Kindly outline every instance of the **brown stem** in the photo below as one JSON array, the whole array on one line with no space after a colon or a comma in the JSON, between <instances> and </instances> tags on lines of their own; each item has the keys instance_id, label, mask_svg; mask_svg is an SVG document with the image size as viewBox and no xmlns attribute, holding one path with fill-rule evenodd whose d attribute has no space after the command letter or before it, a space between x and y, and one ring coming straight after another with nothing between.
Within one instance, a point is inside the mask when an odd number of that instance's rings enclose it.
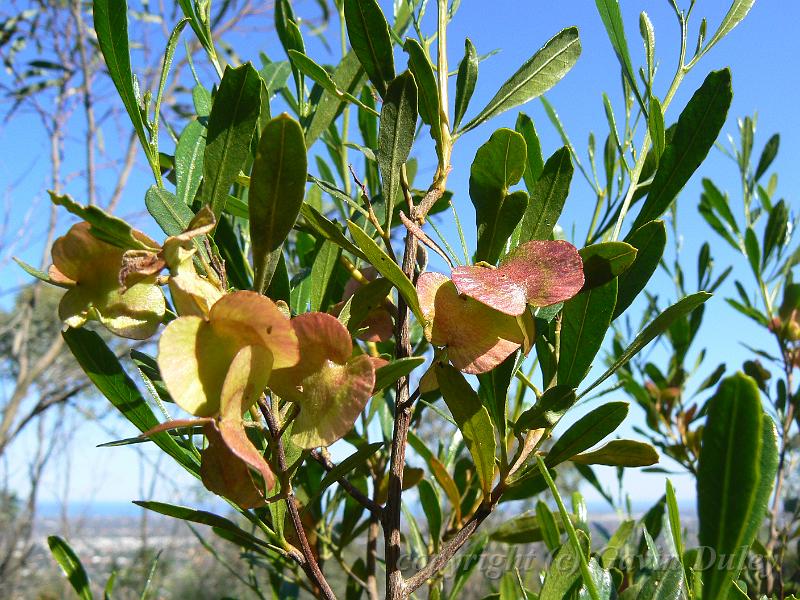
<instances>
[{"instance_id":1,"label":"brown stem","mask_svg":"<svg viewBox=\"0 0 800 600\"><path fill-rule=\"evenodd\" d=\"M336 481L351 497L376 516L377 518L381 517L383 510L382 506L367 496L355 487L344 477L340 477ZM328 472L332 471L335 466L328 458L318 451L312 451L311 456Z\"/></svg>"},{"instance_id":2,"label":"brown stem","mask_svg":"<svg viewBox=\"0 0 800 600\"><path fill-rule=\"evenodd\" d=\"M282 441L279 435L280 428L273 413L268 406L265 400L261 399L258 404L266 421L275 445L275 452L279 469L283 478L282 484L285 488L287 509L300 545L303 559L301 566L309 578L318 589L319 597L329 600L337 600L335 595L322 572L310 546L300 516L296 499L293 492L289 478L285 476L288 468Z\"/></svg>"},{"instance_id":3,"label":"brown stem","mask_svg":"<svg viewBox=\"0 0 800 600\"><path fill-rule=\"evenodd\" d=\"M377 582L377 545L380 525L378 517L374 512L370 517L368 532L366 561L367 575L367 591L369 600L380 600ZM376 496L379 485L379 481L374 479L374 486Z\"/></svg>"},{"instance_id":4,"label":"brown stem","mask_svg":"<svg viewBox=\"0 0 800 600\"><path fill-rule=\"evenodd\" d=\"M497 485L493 491L489 502L482 505L458 531L455 536L446 542L438 553L431 557L424 567L406 581L405 592L408 596L421 586L438 572L445 567L455 554L469 539L481 524L491 513L502 495L503 486Z\"/></svg>"},{"instance_id":5,"label":"brown stem","mask_svg":"<svg viewBox=\"0 0 800 600\"><path fill-rule=\"evenodd\" d=\"M385 543L386 585L386 600L397 600L404 597L404 582L399 566L401 536L400 525L402 484L408 431L413 409L409 401L409 381L407 376L397 380L395 417L392 440L388 487L388 497L383 520ZM398 300L398 316L396 326L396 358L401 359L410 356L412 352L409 331L409 311L405 301L400 294ZM406 276L413 280L417 243L416 236L407 231L403 259L401 267Z\"/></svg>"}]
</instances>

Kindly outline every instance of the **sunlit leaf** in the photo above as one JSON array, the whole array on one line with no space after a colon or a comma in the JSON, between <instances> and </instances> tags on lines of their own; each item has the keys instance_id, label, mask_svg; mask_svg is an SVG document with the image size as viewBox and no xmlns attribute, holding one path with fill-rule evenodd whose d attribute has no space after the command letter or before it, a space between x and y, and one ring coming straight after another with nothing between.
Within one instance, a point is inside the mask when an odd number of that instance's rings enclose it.
<instances>
[{"instance_id":1,"label":"sunlit leaf","mask_svg":"<svg viewBox=\"0 0 800 600\"><path fill-rule=\"evenodd\" d=\"M507 240L522 217L528 204L527 194L523 192L509 193L509 188L520 180L526 168L526 145L523 136L509 129L503 128L494 132L488 141L479 148L471 165L469 187L470 197L475 208L478 237L475 260L495 263L505 248Z\"/></svg>"},{"instance_id":2,"label":"sunlit leaf","mask_svg":"<svg viewBox=\"0 0 800 600\"><path fill-rule=\"evenodd\" d=\"M348 36L351 46L368 77L382 97L386 94L388 84L394 77L394 62L389 27L379 5L376 0L344 0L344 13Z\"/></svg>"},{"instance_id":3,"label":"sunlit leaf","mask_svg":"<svg viewBox=\"0 0 800 600\"><path fill-rule=\"evenodd\" d=\"M494 428L487 410L482 404L477 394L458 370L444 363L437 363L435 367L443 398L464 437L465 442L474 462L484 496L489 497L493 485L496 444Z\"/></svg>"},{"instance_id":4,"label":"sunlit leaf","mask_svg":"<svg viewBox=\"0 0 800 600\"><path fill-rule=\"evenodd\" d=\"M763 521L772 489L778 464L776 433L772 419L764 413L759 390L752 379L740 373L723 380L714 396L709 400L706 424L703 433L697 480L699 528L699 543L714 552L714 564L702 574L704 596L715 598L727 597L731 585L737 578L751 544Z\"/></svg>"},{"instance_id":5,"label":"sunlit leaf","mask_svg":"<svg viewBox=\"0 0 800 600\"><path fill-rule=\"evenodd\" d=\"M201 194L202 203L210 205L217 219L222 212L232 184L250 153L251 141L255 131L260 109L260 99L261 85L258 73L249 62L236 68L227 67L217 91L208 121L206 144L203 161L203 184Z\"/></svg>"},{"instance_id":6,"label":"sunlit leaf","mask_svg":"<svg viewBox=\"0 0 800 600\"><path fill-rule=\"evenodd\" d=\"M307 170L306 149L302 129L296 121L284 113L268 122L262 132L254 160L249 191L250 231L255 275L254 288L262 292L267 289L276 265L277 256L287 235L295 223L304 199Z\"/></svg>"},{"instance_id":7,"label":"sunlit leaf","mask_svg":"<svg viewBox=\"0 0 800 600\"><path fill-rule=\"evenodd\" d=\"M502 85L500 89L481 112L464 126L461 131L466 132L476 127L487 120L505 111L525 103L543 94L551 88L573 67L582 51L577 28L570 27L558 33L527 61L523 64L513 76Z\"/></svg>"}]
</instances>

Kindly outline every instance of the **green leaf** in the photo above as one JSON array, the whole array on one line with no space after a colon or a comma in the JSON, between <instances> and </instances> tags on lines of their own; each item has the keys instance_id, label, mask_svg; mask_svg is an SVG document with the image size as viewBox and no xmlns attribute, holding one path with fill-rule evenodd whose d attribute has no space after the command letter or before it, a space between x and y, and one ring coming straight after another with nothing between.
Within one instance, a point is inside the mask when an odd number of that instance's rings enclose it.
<instances>
[{"instance_id":1,"label":"green leaf","mask_svg":"<svg viewBox=\"0 0 800 600\"><path fill-rule=\"evenodd\" d=\"M486 407L498 432L499 439L505 439L507 431L507 402L508 390L517 368L519 352L515 352L510 355L499 365L488 372L478 375L479 387L479 396Z\"/></svg>"},{"instance_id":2,"label":"green leaf","mask_svg":"<svg viewBox=\"0 0 800 600\"><path fill-rule=\"evenodd\" d=\"M746 255L753 272L756 276L760 275L761 270L760 266L761 262L761 251L758 240L754 231L753 228L748 226L745 232L744 239L744 246Z\"/></svg>"},{"instance_id":3,"label":"green leaf","mask_svg":"<svg viewBox=\"0 0 800 600\"><path fill-rule=\"evenodd\" d=\"M589 289L603 285L625 272L634 264L638 252L636 248L624 242L605 242L584 247L579 251L583 264L585 282L583 290Z\"/></svg>"},{"instance_id":4,"label":"green leaf","mask_svg":"<svg viewBox=\"0 0 800 600\"><path fill-rule=\"evenodd\" d=\"M667 478L666 487L666 498L670 529L674 548L678 557L682 557L684 550L681 528L680 517L680 513L674 488L670 480Z\"/></svg>"},{"instance_id":5,"label":"green leaf","mask_svg":"<svg viewBox=\"0 0 800 600\"><path fill-rule=\"evenodd\" d=\"M544 168L544 164L539 137L532 120L524 113L520 112L517 117L515 126L515 130L522 135L526 143L527 153L526 167L523 176L529 194L533 194L535 184L542 174Z\"/></svg>"},{"instance_id":6,"label":"green leaf","mask_svg":"<svg viewBox=\"0 0 800 600\"><path fill-rule=\"evenodd\" d=\"M392 385L401 377L409 375L412 371L425 362L425 358L421 356L413 356L395 360L388 364L377 369L375 373L375 384L372 393L376 393Z\"/></svg>"},{"instance_id":7,"label":"green leaf","mask_svg":"<svg viewBox=\"0 0 800 600\"><path fill-rule=\"evenodd\" d=\"M355 242L369 261L383 277L392 282L420 323L425 323L419 303L415 287L401 269L376 243L364 230L355 223L348 220L348 228Z\"/></svg>"},{"instance_id":8,"label":"green leaf","mask_svg":"<svg viewBox=\"0 0 800 600\"><path fill-rule=\"evenodd\" d=\"M657 268L666 247L666 228L663 221L651 221L627 236L626 242L637 250L636 258L629 268L617 278L619 283L616 306L614 310L613 319L619 317L633 302L646 285Z\"/></svg>"},{"instance_id":9,"label":"green leaf","mask_svg":"<svg viewBox=\"0 0 800 600\"><path fill-rule=\"evenodd\" d=\"M127 222L108 213L96 206L84 206L76 202L68 195L60 195L49 190L50 201L55 205L63 207L72 214L90 223L90 232L96 238L117 247L125 249L134 249L155 250L150 245L146 244L143 240Z\"/></svg>"},{"instance_id":10,"label":"green leaf","mask_svg":"<svg viewBox=\"0 0 800 600\"><path fill-rule=\"evenodd\" d=\"M557 554L552 561L544 576L544 581L538 600L561 600L570 597L570 591L574 589L580 578L580 558L574 545L570 543L565 543L560 548Z\"/></svg>"},{"instance_id":11,"label":"green leaf","mask_svg":"<svg viewBox=\"0 0 800 600\"><path fill-rule=\"evenodd\" d=\"M704 52L709 49L738 25L746 16L755 3L755 0L733 0L731 6L719 26L717 30L707 43Z\"/></svg>"},{"instance_id":12,"label":"green leaf","mask_svg":"<svg viewBox=\"0 0 800 600\"><path fill-rule=\"evenodd\" d=\"M338 88L327 71L308 56L297 50L291 49L287 51L292 63L298 70L318 84L324 90L341 98L342 92Z\"/></svg>"},{"instance_id":13,"label":"green leaf","mask_svg":"<svg viewBox=\"0 0 800 600\"><path fill-rule=\"evenodd\" d=\"M449 364L437 363L435 373L444 399L463 436L474 463L484 497L488 498L491 493L494 474L496 443L494 429L488 411L482 404L478 396L460 372Z\"/></svg>"},{"instance_id":14,"label":"green leaf","mask_svg":"<svg viewBox=\"0 0 800 600\"><path fill-rule=\"evenodd\" d=\"M697 292L682 299L675 304L669 307L651 321L636 337L632 342L609 368L606 372L588 386L581 394L582 397L599 385L625 364L643 348L659 335L668 329L673 323L687 315L711 297L708 292Z\"/></svg>"},{"instance_id":15,"label":"green leaf","mask_svg":"<svg viewBox=\"0 0 800 600\"><path fill-rule=\"evenodd\" d=\"M131 66L128 36L128 11L127 0L96 0L92 2L93 14L93 24L97 37L97 41L112 80L121 98L145 152L149 154L149 144L145 126L145 116L142 112L135 88Z\"/></svg>"},{"instance_id":16,"label":"green leaf","mask_svg":"<svg viewBox=\"0 0 800 600\"><path fill-rule=\"evenodd\" d=\"M454 109L453 130L457 130L469 105L471 99L476 85L478 75L479 61L475 47L469 38L465 38L465 46L464 55L459 65L456 82L456 92Z\"/></svg>"},{"instance_id":17,"label":"green leaf","mask_svg":"<svg viewBox=\"0 0 800 600\"><path fill-rule=\"evenodd\" d=\"M637 441L620 439L611 441L596 450L579 454L570 458L571 462L587 465L602 465L624 467L637 467L650 466L658 462L659 457L656 451L651 445Z\"/></svg>"},{"instance_id":18,"label":"green leaf","mask_svg":"<svg viewBox=\"0 0 800 600\"><path fill-rule=\"evenodd\" d=\"M509 193L509 188L520 180L526 168L526 146L524 138L513 130L502 128L494 132L488 141L479 148L471 166L469 185L469 193L476 212L478 238L475 260L495 263L504 250L506 242L523 215L527 205L527 195L523 192Z\"/></svg>"},{"instance_id":19,"label":"green leaf","mask_svg":"<svg viewBox=\"0 0 800 600\"><path fill-rule=\"evenodd\" d=\"M609 402L595 409L578 420L557 440L547 455L545 461L548 467L552 467L576 455L599 442L607 436L615 431L625 418L628 412L629 404L625 402Z\"/></svg>"},{"instance_id":20,"label":"green leaf","mask_svg":"<svg viewBox=\"0 0 800 600\"><path fill-rule=\"evenodd\" d=\"M401 170L409 155L413 143L417 119L417 86L411 72L406 72L391 81L386 92L381 112L378 142L377 158L383 186L383 194L386 207L386 229L390 227L395 201L400 193Z\"/></svg>"},{"instance_id":21,"label":"green leaf","mask_svg":"<svg viewBox=\"0 0 800 600\"><path fill-rule=\"evenodd\" d=\"M632 64L626 38L619 4L618 0L595 0L596 6L602 20L608 36L622 69L623 74L641 106L643 103L637 85L637 81Z\"/></svg>"},{"instance_id":22,"label":"green leaf","mask_svg":"<svg viewBox=\"0 0 800 600\"><path fill-rule=\"evenodd\" d=\"M648 122L648 128L653 146L654 157L657 163L664 151L666 143L664 117L661 105L657 97L651 96L649 105Z\"/></svg>"},{"instance_id":23,"label":"green leaf","mask_svg":"<svg viewBox=\"0 0 800 600\"><path fill-rule=\"evenodd\" d=\"M433 485L426 479L422 479L417 486L417 491L420 498L420 503L427 519L430 538L434 545L434 548L438 547L438 543L440 538L443 519L441 501L438 493Z\"/></svg>"},{"instance_id":24,"label":"green leaf","mask_svg":"<svg viewBox=\"0 0 800 600\"><path fill-rule=\"evenodd\" d=\"M198 121L191 121L183 131L176 146L175 155L176 189L176 196L179 201L188 206L192 205L200 185L203 170L203 158L206 145L206 127Z\"/></svg>"},{"instance_id":25,"label":"green leaf","mask_svg":"<svg viewBox=\"0 0 800 600\"><path fill-rule=\"evenodd\" d=\"M554 515L543 501L539 500L536 504L536 514L542 533L543 540L549 551L554 552L560 545L560 533Z\"/></svg>"},{"instance_id":26,"label":"green leaf","mask_svg":"<svg viewBox=\"0 0 800 600\"><path fill-rule=\"evenodd\" d=\"M294 225L303 203L307 173L306 147L301 126L285 113L268 122L261 135L253 166L249 191L250 231L255 276L253 289L262 292L268 287L276 264L275 259L286 237Z\"/></svg>"},{"instance_id":27,"label":"green leaf","mask_svg":"<svg viewBox=\"0 0 800 600\"><path fill-rule=\"evenodd\" d=\"M367 260L366 256L346 237L338 224L328 219L308 203L303 203L300 210L305 222L315 235L332 242L336 244L348 252L364 260Z\"/></svg>"},{"instance_id":28,"label":"green leaf","mask_svg":"<svg viewBox=\"0 0 800 600\"><path fill-rule=\"evenodd\" d=\"M388 24L376 0L344 0L344 12L348 36L351 46L368 77L382 98L387 94L387 84L395 78L392 44Z\"/></svg>"},{"instance_id":29,"label":"green leaf","mask_svg":"<svg viewBox=\"0 0 800 600\"><path fill-rule=\"evenodd\" d=\"M79 558L66 541L62 538L58 536L49 536L47 539L51 554L63 571L69 580L71 586L76 593L78 597L84 600L92 600L93 597L88 576Z\"/></svg>"},{"instance_id":30,"label":"green leaf","mask_svg":"<svg viewBox=\"0 0 800 600\"><path fill-rule=\"evenodd\" d=\"M576 395L575 390L566 386L555 386L545 391L533 406L522 413L518 418L515 424L515 431L519 432L527 430L533 430L541 428L550 429L554 427L560 419L576 402Z\"/></svg>"},{"instance_id":31,"label":"green leaf","mask_svg":"<svg viewBox=\"0 0 800 600\"><path fill-rule=\"evenodd\" d=\"M55 282L50 278L49 274L36 268L29 264L16 257L12 257L15 263L21 267L27 274L35 278L50 284L55 285L60 285Z\"/></svg>"},{"instance_id":32,"label":"green leaf","mask_svg":"<svg viewBox=\"0 0 800 600\"><path fill-rule=\"evenodd\" d=\"M117 358L97 333L84 328L77 329L69 328L62 334L71 352L80 366L102 394L141 432L145 432L156 427L159 423L134 383L124 371ZM188 470L196 475L199 467L193 454L181 447L168 432L160 432L150 437L154 443Z\"/></svg>"},{"instance_id":33,"label":"green leaf","mask_svg":"<svg viewBox=\"0 0 800 600\"><path fill-rule=\"evenodd\" d=\"M145 195L145 205L151 215L168 236L175 236L185 231L194 215L191 209L185 204L178 201L175 195L168 191L154 185L149 188Z\"/></svg>"},{"instance_id":34,"label":"green leaf","mask_svg":"<svg viewBox=\"0 0 800 600\"><path fill-rule=\"evenodd\" d=\"M461 132L469 131L491 118L542 95L555 85L573 67L582 51L577 28L570 27L558 33L527 61L523 64L517 72L502 85L500 89L479 114L465 125Z\"/></svg>"},{"instance_id":35,"label":"green leaf","mask_svg":"<svg viewBox=\"0 0 800 600\"><path fill-rule=\"evenodd\" d=\"M154 512L184 521L206 525L218 530L230 533L231 537L224 537L230 541L237 541L246 547L269 548L268 544L240 528L228 519L206 511L193 509L188 507L153 501L134 500L133 504Z\"/></svg>"},{"instance_id":36,"label":"green leaf","mask_svg":"<svg viewBox=\"0 0 800 600\"><path fill-rule=\"evenodd\" d=\"M306 128L305 135L306 144L308 148L328 129L344 107L345 103L337 94L325 91L321 97ZM332 74L332 79L338 90L349 93L353 93L362 81L364 72L354 52L350 51L342 60Z\"/></svg>"},{"instance_id":37,"label":"green leaf","mask_svg":"<svg viewBox=\"0 0 800 600\"><path fill-rule=\"evenodd\" d=\"M544 240L551 239L553 235L553 229L563 209L568 193L574 170L568 147L562 147L551 156L544 165L540 175L531 188L531 197L521 223L519 242L523 243L532 240Z\"/></svg>"},{"instance_id":38,"label":"green leaf","mask_svg":"<svg viewBox=\"0 0 800 600\"><path fill-rule=\"evenodd\" d=\"M763 150L753 177L753 181L758 181L766 172L769 168L774 160L778 152L780 143L780 138L779 134L774 134L768 141Z\"/></svg>"},{"instance_id":39,"label":"green leaf","mask_svg":"<svg viewBox=\"0 0 800 600\"><path fill-rule=\"evenodd\" d=\"M765 414L757 385L753 379L740 372L723 380L716 393L708 402L707 420L704 429L698 469L697 487L700 545L708 547L714 552L715 564L703 571L703 596L711 598L727 598L732 583L738 576L749 547L764 519L778 464L776 432L772 419Z\"/></svg>"},{"instance_id":40,"label":"green leaf","mask_svg":"<svg viewBox=\"0 0 800 600\"><path fill-rule=\"evenodd\" d=\"M561 342L558 365L558 383L573 388L577 388L589 372L593 361L599 351L606 333L610 326L617 295L617 280L613 279L603 285L583 291L564 303L561 333Z\"/></svg>"},{"instance_id":41,"label":"green leaf","mask_svg":"<svg viewBox=\"0 0 800 600\"><path fill-rule=\"evenodd\" d=\"M764 231L763 244L762 269L766 265L770 257L775 249L779 249L786 242L788 230L788 225L790 217L788 208L784 200L781 200L770 210L767 224Z\"/></svg>"},{"instance_id":42,"label":"green leaf","mask_svg":"<svg viewBox=\"0 0 800 600\"><path fill-rule=\"evenodd\" d=\"M535 515L529 513L516 516L507 520L497 527L490 535L490 539L495 542L510 544L525 544L538 542L545 540L545 528L549 527L549 524L545 524L540 520L537 509L537 514ZM553 517L553 524L558 532L559 524L563 527L560 516L555 518L551 513L550 517ZM552 530L546 534L552 536ZM558 600L564 600L560 595Z\"/></svg>"},{"instance_id":43,"label":"green leaf","mask_svg":"<svg viewBox=\"0 0 800 600\"><path fill-rule=\"evenodd\" d=\"M203 163L203 184L201 194L202 204L210 204L217 219L222 212L231 187L250 153L251 141L256 128L260 107L261 79L252 64L247 63L237 68L226 67L224 74L216 94L208 122L208 128Z\"/></svg>"},{"instance_id":44,"label":"green leaf","mask_svg":"<svg viewBox=\"0 0 800 600\"><path fill-rule=\"evenodd\" d=\"M418 87L419 97L419 114L423 122L430 126L430 134L436 143L437 155L441 156L440 104L436 77L426 50L413 38L407 38L403 47L408 54L409 58L408 62L410 70Z\"/></svg>"},{"instance_id":45,"label":"green leaf","mask_svg":"<svg viewBox=\"0 0 800 600\"><path fill-rule=\"evenodd\" d=\"M658 218L667 210L691 176L701 164L712 147L724 123L732 100L731 77L728 68L723 70L711 72L689 101L679 117L672 139L665 149L657 168L646 199L632 226L632 232L645 224Z\"/></svg>"},{"instance_id":46,"label":"green leaf","mask_svg":"<svg viewBox=\"0 0 800 600\"><path fill-rule=\"evenodd\" d=\"M311 290L310 311L318 311L322 310L324 301L333 272L337 264L341 250L337 245L326 240L320 248L314 260L311 271Z\"/></svg>"},{"instance_id":47,"label":"green leaf","mask_svg":"<svg viewBox=\"0 0 800 600\"><path fill-rule=\"evenodd\" d=\"M684 581L684 570L679 560L673 558L669 560L665 568L661 568L653 571L645 581L639 592L639 598L646 598L649 600L678 600L683 597Z\"/></svg>"}]
</instances>

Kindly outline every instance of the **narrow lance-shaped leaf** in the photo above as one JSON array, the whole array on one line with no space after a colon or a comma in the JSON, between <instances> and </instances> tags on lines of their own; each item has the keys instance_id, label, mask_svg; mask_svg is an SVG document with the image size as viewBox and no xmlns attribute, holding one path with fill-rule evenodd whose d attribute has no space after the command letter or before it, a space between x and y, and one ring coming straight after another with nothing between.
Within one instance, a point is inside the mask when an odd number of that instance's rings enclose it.
<instances>
[{"instance_id":1,"label":"narrow lance-shaped leaf","mask_svg":"<svg viewBox=\"0 0 800 600\"><path fill-rule=\"evenodd\" d=\"M703 434L697 481L699 528L699 544L713 550L716 564L703 571L703 595L712 598L727 598L730 587L737 577L750 546L763 520L771 492L778 463L776 434L773 422L764 412L758 387L752 378L740 373L724 380L708 404L708 415Z\"/></svg>"},{"instance_id":2,"label":"narrow lance-shaped leaf","mask_svg":"<svg viewBox=\"0 0 800 600\"><path fill-rule=\"evenodd\" d=\"M746 16L755 3L755 0L733 0L730 9L726 14L717 30L709 41L706 46L706 50L709 49L738 25Z\"/></svg>"},{"instance_id":3,"label":"narrow lance-shaped leaf","mask_svg":"<svg viewBox=\"0 0 800 600\"><path fill-rule=\"evenodd\" d=\"M201 195L202 203L211 205L215 215L218 219L223 209L231 186L250 153L251 140L255 131L260 109L260 99L261 85L258 73L249 62L235 69L227 67L214 100L208 123L207 139L203 163L203 185Z\"/></svg>"},{"instance_id":4,"label":"narrow lance-shaped leaf","mask_svg":"<svg viewBox=\"0 0 800 600\"><path fill-rule=\"evenodd\" d=\"M327 130L344 106L344 102L338 95L326 90L322 95L306 127L305 138L306 144L309 148L320 135ZM352 51L346 54L334 71L331 77L337 89L353 94L363 79L364 72L355 53Z\"/></svg>"},{"instance_id":5,"label":"narrow lance-shaped leaf","mask_svg":"<svg viewBox=\"0 0 800 600\"><path fill-rule=\"evenodd\" d=\"M768 141L763 150L753 177L754 181L758 181L766 172L769 168L777 155L780 143L780 138L779 134L774 134Z\"/></svg>"},{"instance_id":6,"label":"narrow lance-shaped leaf","mask_svg":"<svg viewBox=\"0 0 800 600\"><path fill-rule=\"evenodd\" d=\"M64 539L58 536L49 536L47 539L51 554L64 572L77 596L83 600L92 600L93 596L91 590L89 579L85 569L80 560L71 547Z\"/></svg>"},{"instance_id":7,"label":"narrow lance-shaped leaf","mask_svg":"<svg viewBox=\"0 0 800 600\"><path fill-rule=\"evenodd\" d=\"M613 48L622 68L623 74L641 106L645 106L638 90L637 81L631 60L618 0L596 0L596 5Z\"/></svg>"},{"instance_id":8,"label":"narrow lance-shaped leaf","mask_svg":"<svg viewBox=\"0 0 800 600\"><path fill-rule=\"evenodd\" d=\"M390 33L388 24L376 0L344 0L344 12L348 36L352 48L370 80L383 98L386 94L388 84L394 77L394 63Z\"/></svg>"},{"instance_id":9,"label":"narrow lance-shaped leaf","mask_svg":"<svg viewBox=\"0 0 800 600\"><path fill-rule=\"evenodd\" d=\"M93 13L93 23L99 45L111 78L121 98L143 148L149 154L149 144L139 100L136 95L131 67L128 34L128 23L127 19L128 9L126 0L96 0L92 3Z\"/></svg>"},{"instance_id":10,"label":"narrow lance-shaped leaf","mask_svg":"<svg viewBox=\"0 0 800 600\"><path fill-rule=\"evenodd\" d=\"M539 137L532 120L524 113L519 112L515 126L515 130L522 135L526 143L526 167L523 176L529 194L533 194L534 185L541 175L544 168L544 164Z\"/></svg>"},{"instance_id":11,"label":"narrow lance-shaped leaf","mask_svg":"<svg viewBox=\"0 0 800 600\"><path fill-rule=\"evenodd\" d=\"M425 322L421 311L416 290L413 284L394 261L390 258L362 228L352 221L348 221L348 228L356 244L378 272L392 283L398 290L411 310L420 322Z\"/></svg>"},{"instance_id":12,"label":"narrow lance-shaped leaf","mask_svg":"<svg viewBox=\"0 0 800 600\"><path fill-rule=\"evenodd\" d=\"M124 371L117 358L98 334L85 328L77 329L70 328L63 332L63 336L70 350L80 366L102 394L136 427L142 432L148 431L160 424L145 401L134 383ZM196 474L196 466L193 455L181 448L173 438L165 431L152 436L152 440L163 450L190 471Z\"/></svg>"},{"instance_id":13,"label":"narrow lance-shaped leaf","mask_svg":"<svg viewBox=\"0 0 800 600\"><path fill-rule=\"evenodd\" d=\"M436 78L426 50L414 38L407 38L403 47L409 56L409 68L413 75L418 88L419 104L419 114L424 123L430 126L430 133L436 144L437 155L441 156L440 103Z\"/></svg>"},{"instance_id":14,"label":"narrow lance-shaped leaf","mask_svg":"<svg viewBox=\"0 0 800 600\"><path fill-rule=\"evenodd\" d=\"M275 255L279 252L284 240L293 226L299 213L304 197L307 169L306 149L302 130L299 124L285 113L268 122L262 133L254 161L249 192L250 228L255 276L254 286L257 291L264 291L269 284L275 265Z\"/></svg>"},{"instance_id":15,"label":"narrow lance-shaped leaf","mask_svg":"<svg viewBox=\"0 0 800 600\"><path fill-rule=\"evenodd\" d=\"M468 449L474 462L484 496L489 497L493 483L496 444L494 429L488 411L482 404L477 394L458 370L447 364L439 363L436 367L436 374L442 393L443 398L463 435Z\"/></svg>"},{"instance_id":16,"label":"narrow lance-shaped leaf","mask_svg":"<svg viewBox=\"0 0 800 600\"><path fill-rule=\"evenodd\" d=\"M625 364L643 348L659 335L665 331L677 320L690 313L712 296L706 292L700 292L687 296L665 310L646 326L636 337L633 341L609 368L596 380L589 385L581 394L582 397L599 385Z\"/></svg>"},{"instance_id":17,"label":"narrow lance-shaped leaf","mask_svg":"<svg viewBox=\"0 0 800 600\"><path fill-rule=\"evenodd\" d=\"M206 127L198 121L192 121L186 127L179 138L175 152L176 194L177 199L187 206L191 206L199 188L202 175L203 157L206 144Z\"/></svg>"},{"instance_id":18,"label":"narrow lance-shaped leaf","mask_svg":"<svg viewBox=\"0 0 800 600\"><path fill-rule=\"evenodd\" d=\"M413 142L417 118L417 86L411 73L405 72L396 78L389 84L381 112L377 157L383 185L383 192L386 209L386 229L390 225L395 201L400 192L401 170L409 155Z\"/></svg>"},{"instance_id":19,"label":"narrow lance-shaped leaf","mask_svg":"<svg viewBox=\"0 0 800 600\"><path fill-rule=\"evenodd\" d=\"M646 199L632 226L633 231L650 221L657 219L667 210L692 175L700 165L712 147L724 123L732 100L731 77L728 68L709 74L701 86L694 94L680 115L670 143L665 148L660 160Z\"/></svg>"},{"instance_id":20,"label":"narrow lance-shaped leaf","mask_svg":"<svg viewBox=\"0 0 800 600\"><path fill-rule=\"evenodd\" d=\"M660 102L655 96L651 96L649 107L648 122L648 127L653 147L653 151L656 162L659 160L665 148L666 138L663 111Z\"/></svg>"},{"instance_id":21,"label":"narrow lance-shaped leaf","mask_svg":"<svg viewBox=\"0 0 800 600\"><path fill-rule=\"evenodd\" d=\"M571 462L587 465L601 465L625 467L640 467L653 465L658 462L659 458L655 449L648 444L633 440L612 440L600 448L592 451L579 454L570 458Z\"/></svg>"},{"instance_id":22,"label":"narrow lance-shaped leaf","mask_svg":"<svg viewBox=\"0 0 800 600\"><path fill-rule=\"evenodd\" d=\"M530 240L547 240L552 238L553 230L562 211L567 197L574 170L571 160L569 149L565 146L553 154L544 165L540 175L531 188L531 197L521 223L520 228L519 242L524 243Z\"/></svg>"},{"instance_id":23,"label":"narrow lance-shaped leaf","mask_svg":"<svg viewBox=\"0 0 800 600\"><path fill-rule=\"evenodd\" d=\"M610 402L599 407L585 415L571 426L556 442L548 453L545 461L548 467L552 467L572 457L597 443L610 434L620 425L627 415L629 407L628 403L622 402Z\"/></svg>"},{"instance_id":24,"label":"narrow lance-shaped leaf","mask_svg":"<svg viewBox=\"0 0 800 600\"><path fill-rule=\"evenodd\" d=\"M602 345L603 340L611 322L617 295L617 280L613 279L603 285L582 292L565 302L562 317L561 342L557 375L559 384L574 388L578 387L588 373L596 356Z\"/></svg>"},{"instance_id":25,"label":"narrow lance-shaped leaf","mask_svg":"<svg viewBox=\"0 0 800 600\"><path fill-rule=\"evenodd\" d=\"M500 89L479 114L465 125L461 131L466 132L495 116L505 111L525 103L543 94L551 88L573 67L582 51L577 28L571 27L560 32L545 44L545 46L524 63L516 73L502 85Z\"/></svg>"},{"instance_id":26,"label":"narrow lance-shaped leaf","mask_svg":"<svg viewBox=\"0 0 800 600\"><path fill-rule=\"evenodd\" d=\"M613 316L614 320L628 308L643 289L654 273L664 252L666 244L666 228L663 221L651 221L627 236L626 242L637 250L636 258L626 271L619 275L619 284L616 304Z\"/></svg>"},{"instance_id":27,"label":"narrow lance-shaped leaf","mask_svg":"<svg viewBox=\"0 0 800 600\"><path fill-rule=\"evenodd\" d=\"M456 82L456 91L453 124L453 130L457 130L466 111L475 89L478 75L479 61L475 47L469 38L465 38L465 46L464 55L459 65Z\"/></svg>"}]
</instances>

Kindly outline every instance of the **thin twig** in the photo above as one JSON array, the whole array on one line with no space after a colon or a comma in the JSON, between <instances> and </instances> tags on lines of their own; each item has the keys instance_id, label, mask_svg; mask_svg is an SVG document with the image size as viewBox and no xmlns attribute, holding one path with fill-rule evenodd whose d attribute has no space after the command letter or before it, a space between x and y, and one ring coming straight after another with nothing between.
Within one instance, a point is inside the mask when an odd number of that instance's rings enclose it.
<instances>
[{"instance_id":1,"label":"thin twig","mask_svg":"<svg viewBox=\"0 0 800 600\"><path fill-rule=\"evenodd\" d=\"M336 597L321 570L308 541L300 516L296 499L291 487L291 483L286 475L287 471L287 464L283 444L279 435L280 427L265 400L261 398L258 403L273 438L274 448L283 485L286 490L287 496L286 501L287 509L296 532L302 554L302 561L298 561L309 578L318 588L320 597L330 600L336 600Z\"/></svg>"},{"instance_id":2,"label":"thin twig","mask_svg":"<svg viewBox=\"0 0 800 600\"><path fill-rule=\"evenodd\" d=\"M368 497L363 493L352 485L353 484L344 477L339 477L336 481L351 497L372 513L376 515L380 518L383 512L383 507ZM332 471L336 466L325 456L320 452L315 450L311 452L311 456L328 472Z\"/></svg>"}]
</instances>

